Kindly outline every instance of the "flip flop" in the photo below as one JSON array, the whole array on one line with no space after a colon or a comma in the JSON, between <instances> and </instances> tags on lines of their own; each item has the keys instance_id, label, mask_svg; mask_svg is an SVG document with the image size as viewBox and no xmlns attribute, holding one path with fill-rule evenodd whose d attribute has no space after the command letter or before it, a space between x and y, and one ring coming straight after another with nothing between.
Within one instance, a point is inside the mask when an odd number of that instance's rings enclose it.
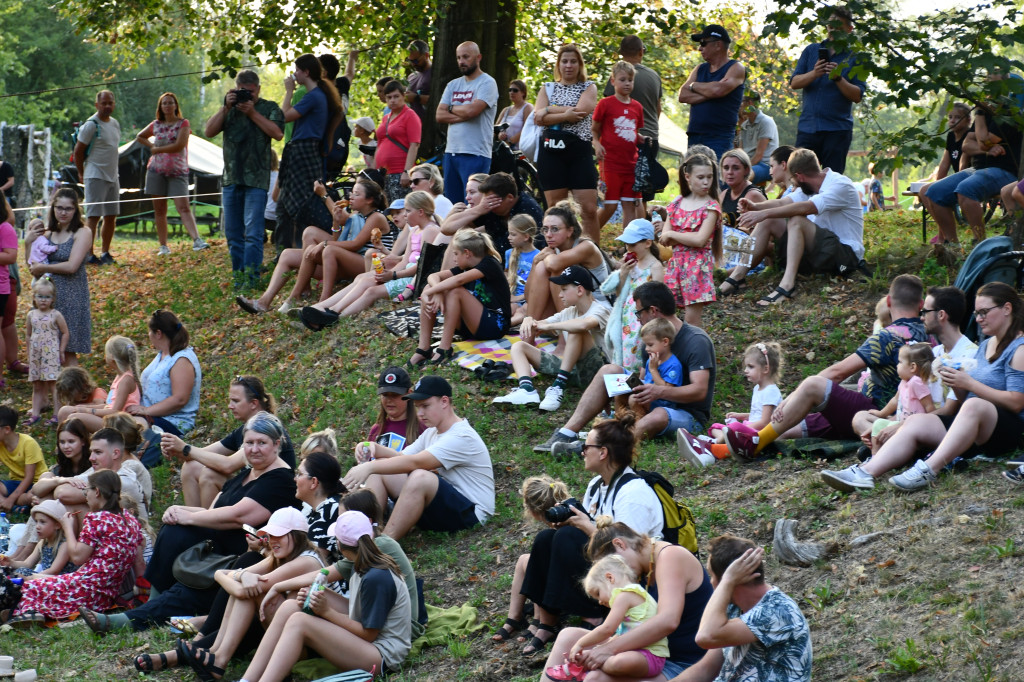
<instances>
[{"instance_id":1,"label":"flip flop","mask_svg":"<svg viewBox=\"0 0 1024 682\"><path fill-rule=\"evenodd\" d=\"M783 299L791 300L796 292L796 286L789 290L785 289L778 285L774 291L764 296L756 302L759 307L769 307L781 303Z\"/></svg>"},{"instance_id":2,"label":"flip flop","mask_svg":"<svg viewBox=\"0 0 1024 682\"><path fill-rule=\"evenodd\" d=\"M31 426L37 423L41 420L41 415L36 415L30 417L24 421L24 426Z\"/></svg>"},{"instance_id":3,"label":"flip flop","mask_svg":"<svg viewBox=\"0 0 1024 682\"><path fill-rule=\"evenodd\" d=\"M299 314L300 319L307 328L313 331L320 331L329 326L336 324L340 318L340 315L332 310L321 310L311 306L307 306L302 308Z\"/></svg>"},{"instance_id":4,"label":"flip flop","mask_svg":"<svg viewBox=\"0 0 1024 682\"><path fill-rule=\"evenodd\" d=\"M198 634L198 630L191 623L191 617L171 617L169 621L172 633L186 638L190 638L194 637Z\"/></svg>"}]
</instances>

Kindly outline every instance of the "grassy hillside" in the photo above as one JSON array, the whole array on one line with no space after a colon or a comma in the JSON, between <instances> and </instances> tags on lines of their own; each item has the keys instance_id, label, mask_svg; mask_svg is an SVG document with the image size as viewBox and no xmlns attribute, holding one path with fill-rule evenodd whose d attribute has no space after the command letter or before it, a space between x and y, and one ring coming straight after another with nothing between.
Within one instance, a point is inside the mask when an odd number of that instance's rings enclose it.
<instances>
[{"instance_id":1,"label":"grassy hillside","mask_svg":"<svg viewBox=\"0 0 1024 682\"><path fill-rule=\"evenodd\" d=\"M776 519L798 518L800 539L836 543L837 553L814 566L798 570L768 559L768 579L796 598L810 621L815 652L814 677L820 680L875 680L911 676L923 680L1020 680L1016 656L1023 633L1020 552L1024 491L1006 485L996 464L974 463L966 472L947 477L927 493L900 497L885 485L869 495L845 496L819 482L824 462L782 459L747 466L728 462L700 471L681 465L672 440L644 443L639 466L664 472L697 515L700 542L725 531L748 536L769 547ZM202 408L193 443L213 442L233 427L226 405L227 385L235 373L258 373L281 401L281 413L295 441L324 426L336 428L345 452L364 436L375 415L375 380L384 365L405 362L416 343L389 335L370 312L318 335L276 315L250 318L234 307L224 243L214 238L212 250L195 254L180 241L169 258L155 258L155 242L119 239L115 246L121 266L89 270L94 300L94 345L99 352L108 335L124 334L144 345L146 317L160 307L182 315L203 365ZM920 243L919 214L888 213L867 218L868 258L877 270L866 282L802 279L794 302L766 311L751 305L779 279L773 271L750 279L751 290L705 310L706 327L715 342L720 369L714 418L749 404L750 390L739 371L743 347L758 340L778 340L787 351L782 390L850 353L870 330L875 302L895 273L916 272L930 285L951 283L956 274L935 262ZM543 470L563 479L580 495L587 477L577 463L556 463L529 450L566 419L570 406L552 415L488 404L508 387L482 383L455 365L439 370L456 386L455 405L490 445L498 490L497 515L485 528L452 537L413 532L403 544L425 585L428 602L443 607L469 601L492 628L503 620L515 559L528 549L536 529L523 523L517 491L523 477ZM0 653L15 655L17 668L36 667L45 680L111 680L135 676L130 660L136 652L168 650L174 640L164 631L95 638L79 623L63 629L0 633ZM521 658L516 646L495 647L486 636L428 649L409 663L401 680L536 680L540 661ZM180 500L173 465L157 469L159 509ZM5 401L24 411L29 407L30 385L9 375ZM97 353L83 361L103 385L111 379ZM54 431L36 428L31 431L52 453ZM161 673L164 679L193 679L190 670ZM880 532L872 542L854 548L853 538ZM231 665L226 679L238 679L245 661Z\"/></svg>"}]
</instances>

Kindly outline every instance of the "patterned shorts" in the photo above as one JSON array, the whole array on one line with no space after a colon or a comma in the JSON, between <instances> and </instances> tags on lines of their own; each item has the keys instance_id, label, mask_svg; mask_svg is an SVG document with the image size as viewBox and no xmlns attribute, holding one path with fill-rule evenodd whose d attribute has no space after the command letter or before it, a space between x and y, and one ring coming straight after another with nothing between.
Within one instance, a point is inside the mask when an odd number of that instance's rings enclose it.
<instances>
[{"instance_id":1,"label":"patterned shorts","mask_svg":"<svg viewBox=\"0 0 1024 682\"><path fill-rule=\"evenodd\" d=\"M569 377L569 384L578 387L588 386L600 368L608 362L605 355L598 347L594 346L581 357L571 371ZM561 368L561 358L551 353L542 351L538 372L547 375L557 375Z\"/></svg>"}]
</instances>

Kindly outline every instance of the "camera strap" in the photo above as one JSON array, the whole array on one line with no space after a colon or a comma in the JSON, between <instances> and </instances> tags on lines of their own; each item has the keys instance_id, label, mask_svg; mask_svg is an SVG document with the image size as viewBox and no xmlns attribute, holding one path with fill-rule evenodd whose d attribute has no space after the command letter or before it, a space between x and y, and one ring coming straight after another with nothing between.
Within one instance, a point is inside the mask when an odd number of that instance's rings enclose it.
<instances>
[{"instance_id":1,"label":"camera strap","mask_svg":"<svg viewBox=\"0 0 1024 682\"><path fill-rule=\"evenodd\" d=\"M614 508L614 502L618 491L622 485L639 477L637 474L631 472L627 473L623 470L615 474L607 486L610 493L610 506L612 513ZM593 498L597 496L601 484L600 480L593 484L592 488L588 491L588 495ZM598 499L596 509L600 511L603 503L603 499Z\"/></svg>"}]
</instances>

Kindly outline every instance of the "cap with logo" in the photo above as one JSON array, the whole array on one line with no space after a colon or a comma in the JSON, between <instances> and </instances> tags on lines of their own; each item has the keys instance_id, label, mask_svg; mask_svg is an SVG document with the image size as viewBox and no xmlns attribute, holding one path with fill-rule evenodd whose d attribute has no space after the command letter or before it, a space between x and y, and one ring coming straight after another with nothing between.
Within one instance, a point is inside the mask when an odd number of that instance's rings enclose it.
<instances>
[{"instance_id":1,"label":"cap with logo","mask_svg":"<svg viewBox=\"0 0 1024 682\"><path fill-rule=\"evenodd\" d=\"M696 42L700 42L704 40L713 39L721 40L726 43L732 42L725 28L720 25L706 25L701 33L691 35L692 40Z\"/></svg>"},{"instance_id":2,"label":"cap with logo","mask_svg":"<svg viewBox=\"0 0 1024 682\"><path fill-rule=\"evenodd\" d=\"M580 265L570 265L562 271L561 275L550 277L549 282L560 286L569 284L582 286L588 291L594 292L596 285L594 277L585 267Z\"/></svg>"},{"instance_id":3,"label":"cap with logo","mask_svg":"<svg viewBox=\"0 0 1024 682\"><path fill-rule=\"evenodd\" d=\"M448 381L439 376L428 375L423 377L414 384L413 388L413 392L403 396L403 400L426 400L433 397L452 397L452 388Z\"/></svg>"},{"instance_id":4,"label":"cap with logo","mask_svg":"<svg viewBox=\"0 0 1024 682\"><path fill-rule=\"evenodd\" d=\"M378 381L378 394L392 393L403 394L407 393L412 384L411 378L405 370L396 366L389 366L381 374Z\"/></svg>"}]
</instances>

